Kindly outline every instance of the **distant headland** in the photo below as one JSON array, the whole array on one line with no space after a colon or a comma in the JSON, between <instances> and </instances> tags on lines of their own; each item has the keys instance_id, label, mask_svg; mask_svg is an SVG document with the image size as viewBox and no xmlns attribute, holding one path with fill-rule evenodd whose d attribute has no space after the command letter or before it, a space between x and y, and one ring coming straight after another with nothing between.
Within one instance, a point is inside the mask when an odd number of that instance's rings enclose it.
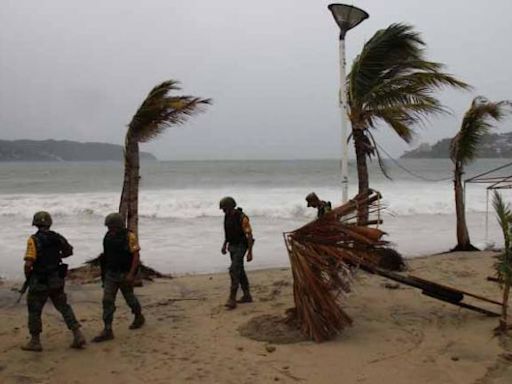
<instances>
[{"instance_id":1,"label":"distant headland","mask_svg":"<svg viewBox=\"0 0 512 384\"><path fill-rule=\"evenodd\" d=\"M64 140L16 140L12 141L0 140L0 162L5 161L122 161L124 147L119 145L95 142L79 142ZM140 158L146 160L158 160L153 154L146 152L140 152Z\"/></svg>"},{"instance_id":2,"label":"distant headland","mask_svg":"<svg viewBox=\"0 0 512 384\"><path fill-rule=\"evenodd\" d=\"M512 158L512 132L499 134L489 134L483 137L479 146L478 157L483 158ZM449 151L451 138L445 138L432 145L424 143L420 145L415 149L405 152L400 158L449 158Z\"/></svg>"}]
</instances>

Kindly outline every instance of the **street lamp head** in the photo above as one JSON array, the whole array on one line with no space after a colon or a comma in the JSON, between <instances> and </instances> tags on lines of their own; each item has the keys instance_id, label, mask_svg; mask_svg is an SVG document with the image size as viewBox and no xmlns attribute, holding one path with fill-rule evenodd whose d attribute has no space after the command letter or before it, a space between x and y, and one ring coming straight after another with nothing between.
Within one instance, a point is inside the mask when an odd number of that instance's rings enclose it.
<instances>
[{"instance_id":1,"label":"street lamp head","mask_svg":"<svg viewBox=\"0 0 512 384\"><path fill-rule=\"evenodd\" d=\"M340 39L344 39L346 32L360 24L363 21L369 17L369 14L363 10L354 6L342 4L333 3L328 6L328 8L332 13L335 20L340 29Z\"/></svg>"}]
</instances>

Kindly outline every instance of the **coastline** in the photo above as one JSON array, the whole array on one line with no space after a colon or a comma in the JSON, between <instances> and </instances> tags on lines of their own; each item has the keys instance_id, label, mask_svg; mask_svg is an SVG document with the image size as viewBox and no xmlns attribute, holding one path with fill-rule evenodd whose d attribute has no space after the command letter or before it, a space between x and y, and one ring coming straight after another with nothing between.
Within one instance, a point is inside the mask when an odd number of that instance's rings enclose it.
<instances>
[{"instance_id":1,"label":"coastline","mask_svg":"<svg viewBox=\"0 0 512 384\"><path fill-rule=\"evenodd\" d=\"M426 297L418 290L402 285L395 289L385 288L389 280L361 272L357 274L353 293L345 301L344 307L355 323L334 340L320 344L309 341L297 341L285 344L269 341L257 341L241 335L240 330L247 330L251 321L265 315L282 316L286 309L293 306L291 271L288 267L249 271L255 303L241 304L236 310L226 311L224 307L229 281L227 273L178 276L170 280L159 279L136 290L144 308L148 324L139 331L127 330L131 315L121 296L118 297L115 325L116 340L102 344L88 344L84 351L75 351L68 348L70 337L59 315L50 303L44 309L42 342L45 352L38 354L23 352L18 347L27 340L25 303L14 304L17 294L9 289L20 284L7 281L0 285L0 306L2 313L0 320L0 383L138 383L142 382L161 383L250 383L282 382L329 383L342 381L349 383L458 383L505 384L512 380L512 339L500 339L491 335L499 320ZM497 284L487 281L486 277L492 275L493 252L439 254L408 259L412 274L500 301L501 293ZM81 284L68 283L67 293L87 338L93 337L101 329L101 290L99 284Z\"/></svg>"}]
</instances>

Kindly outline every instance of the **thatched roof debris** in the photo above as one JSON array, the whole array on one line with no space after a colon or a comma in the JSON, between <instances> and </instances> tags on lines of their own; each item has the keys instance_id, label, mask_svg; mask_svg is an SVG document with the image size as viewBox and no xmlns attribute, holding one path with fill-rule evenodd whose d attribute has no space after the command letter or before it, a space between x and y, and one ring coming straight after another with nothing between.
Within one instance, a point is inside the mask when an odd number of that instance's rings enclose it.
<instances>
[{"instance_id":1,"label":"thatched roof debris","mask_svg":"<svg viewBox=\"0 0 512 384\"><path fill-rule=\"evenodd\" d=\"M345 204L335 208L322 217L305 225L297 230L284 234L285 243L289 254L294 282L294 299L296 307L295 315L302 331L308 337L319 342L330 339L346 327L352 324L352 320L342 309L343 298L351 289L353 273L354 269L360 268L371 271L377 268L400 270L406 268L403 260L397 252L387 247L388 242L381 239L385 233L379 229L355 224L358 205L368 204L370 213L379 213L382 208L380 202L381 196L378 192L371 190L368 194L357 196ZM372 221L381 223L380 217Z\"/></svg>"},{"instance_id":2,"label":"thatched roof debris","mask_svg":"<svg viewBox=\"0 0 512 384\"><path fill-rule=\"evenodd\" d=\"M385 232L378 229L355 225L358 205L368 204L370 213L379 213L381 209L380 201L381 197L378 192L371 190L368 194L357 196L345 204L334 209L322 217L292 232L284 233L285 243L289 254L294 282L294 292L295 310L287 313L291 320L295 321L304 335L318 342L329 340L352 323L352 319L343 311L342 306L345 295L350 292L354 270L359 269L388 278L399 283L421 289L423 295L490 316L499 316L499 313L465 302L466 297L488 304L501 306L500 302L482 296L439 284L416 276L399 274L394 271L403 271L406 266L400 254L388 246L388 242L381 239ZM382 223L380 217L371 222Z\"/></svg>"}]
</instances>

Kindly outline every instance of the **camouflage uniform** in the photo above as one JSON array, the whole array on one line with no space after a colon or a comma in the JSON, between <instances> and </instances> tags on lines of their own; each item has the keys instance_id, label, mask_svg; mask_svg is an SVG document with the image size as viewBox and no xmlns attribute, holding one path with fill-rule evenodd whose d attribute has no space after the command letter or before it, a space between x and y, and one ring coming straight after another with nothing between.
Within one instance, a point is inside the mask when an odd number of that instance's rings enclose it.
<instances>
[{"instance_id":1,"label":"camouflage uniform","mask_svg":"<svg viewBox=\"0 0 512 384\"><path fill-rule=\"evenodd\" d=\"M46 276L32 275L29 285L29 289L27 297L28 313L28 327L31 335L39 335L42 331L42 325L41 316L43 308L49 297L54 306L62 315L68 329L73 330L78 329L80 325L77 320L71 307L67 302L67 297L64 291L65 279L59 276L58 272L54 272Z\"/></svg>"},{"instance_id":2,"label":"camouflage uniform","mask_svg":"<svg viewBox=\"0 0 512 384\"><path fill-rule=\"evenodd\" d=\"M231 294L235 296L239 286L241 287L244 294L249 295L250 290L249 287L249 283L244 267L244 257L247 250L247 246L246 243L240 243L238 244L229 244L228 249L230 254L231 262L229 269L231 280L231 288L230 290Z\"/></svg>"},{"instance_id":3,"label":"camouflage uniform","mask_svg":"<svg viewBox=\"0 0 512 384\"><path fill-rule=\"evenodd\" d=\"M118 290L120 290L126 302L131 309L132 313L137 316L141 314L141 306L134 292L132 285L125 282L126 274L121 272L106 271L104 280L103 301L102 300L103 308L103 320L106 328L112 328L113 318L116 308L115 303Z\"/></svg>"},{"instance_id":4,"label":"camouflage uniform","mask_svg":"<svg viewBox=\"0 0 512 384\"><path fill-rule=\"evenodd\" d=\"M105 329L112 329L113 318L116 308L115 303L118 290L120 290L127 304L131 309L132 313L137 317L141 317L141 306L134 292L133 286L125 281L131 267L132 259L134 253L140 250L136 236L131 232L123 228L120 228L114 231L109 230L105 236L104 241L104 261L103 298L102 302L103 306L103 318Z\"/></svg>"},{"instance_id":5,"label":"camouflage uniform","mask_svg":"<svg viewBox=\"0 0 512 384\"><path fill-rule=\"evenodd\" d=\"M80 325L67 301L67 297L64 290L67 265L62 263L62 259L73 254L73 248L62 235L48 229L51 224L51 216L46 212L41 211L34 215L33 225L38 226L39 230L28 239L25 257L25 272L28 277L28 293L27 297L28 317L28 326L31 337L30 342L21 348L30 351L42 351L39 336L42 331L41 313L49 297L55 307L61 314L67 326L73 333L74 338L71 348L81 348L85 343L85 339L79 329Z\"/></svg>"},{"instance_id":6,"label":"camouflage uniform","mask_svg":"<svg viewBox=\"0 0 512 384\"><path fill-rule=\"evenodd\" d=\"M242 288L243 295L239 302L247 303L252 301L248 279L244 267L244 257L248 251L248 261L252 261L252 245L254 241L252 234L252 230L248 216L243 211L240 207L236 208L236 201L231 197L224 197L219 204L219 208L223 210L225 214L224 221L225 240L221 252L226 253L226 246L230 254L231 262L229 270L231 281L230 294L227 302L225 306L231 309L236 308L236 297L239 286Z\"/></svg>"}]
</instances>

